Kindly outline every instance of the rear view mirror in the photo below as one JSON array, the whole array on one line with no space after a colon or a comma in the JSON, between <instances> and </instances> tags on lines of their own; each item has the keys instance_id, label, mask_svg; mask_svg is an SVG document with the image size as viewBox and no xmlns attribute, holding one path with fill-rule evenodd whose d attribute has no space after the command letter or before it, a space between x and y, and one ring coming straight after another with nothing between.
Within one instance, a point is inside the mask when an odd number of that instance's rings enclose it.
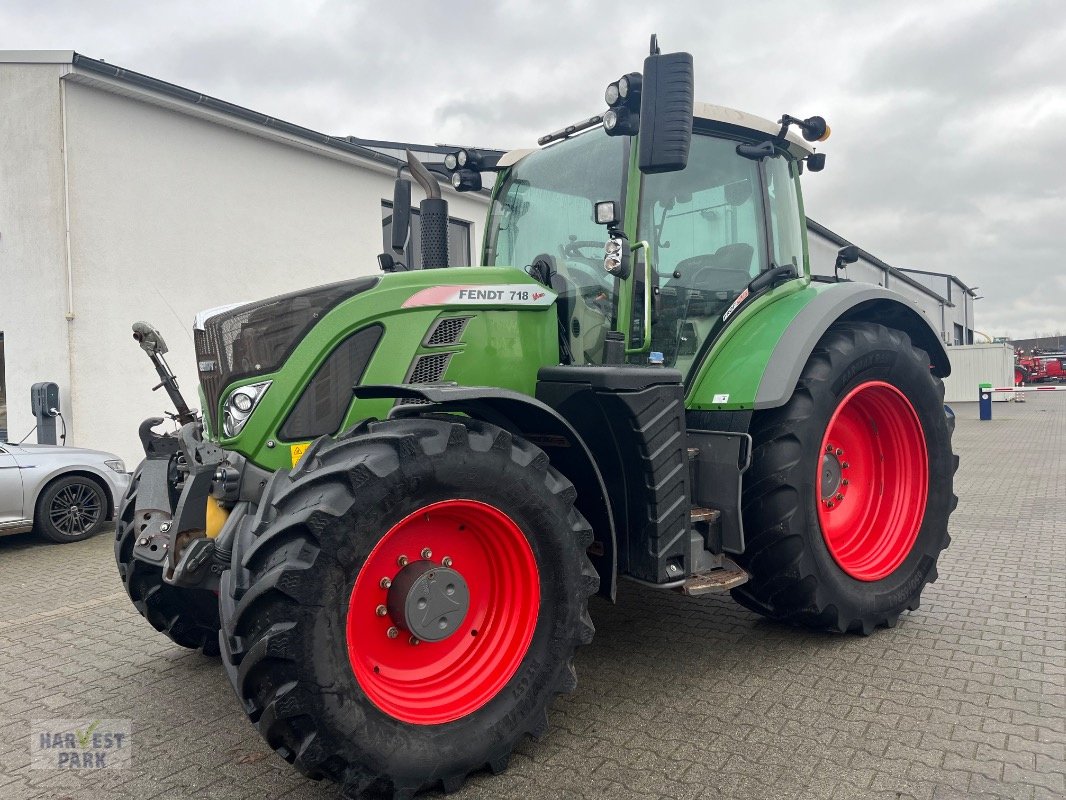
<instances>
[{"instance_id":1,"label":"rear view mirror","mask_svg":"<svg viewBox=\"0 0 1066 800\"><path fill-rule=\"evenodd\" d=\"M694 86L692 54L679 52L666 54L652 54L645 59L643 75L639 125L639 168L643 173L652 174L681 170L686 168L692 134Z\"/></svg>"},{"instance_id":2,"label":"rear view mirror","mask_svg":"<svg viewBox=\"0 0 1066 800\"><path fill-rule=\"evenodd\" d=\"M842 265L854 263L859 259L860 255L859 248L854 245L849 245L842 248L838 251L837 262Z\"/></svg>"},{"instance_id":3,"label":"rear view mirror","mask_svg":"<svg viewBox=\"0 0 1066 800\"><path fill-rule=\"evenodd\" d=\"M848 245L839 250L834 266L834 273L837 279L840 280L840 271L845 268L847 264L855 263L860 258L860 251L858 247L854 245Z\"/></svg>"}]
</instances>

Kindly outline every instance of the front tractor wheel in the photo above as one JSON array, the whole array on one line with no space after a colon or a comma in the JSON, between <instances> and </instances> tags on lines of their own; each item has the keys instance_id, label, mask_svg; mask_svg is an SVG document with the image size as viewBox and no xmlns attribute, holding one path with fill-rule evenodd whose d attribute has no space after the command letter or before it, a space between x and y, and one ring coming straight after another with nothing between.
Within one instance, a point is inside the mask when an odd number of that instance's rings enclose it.
<instances>
[{"instance_id":1,"label":"front tractor wheel","mask_svg":"<svg viewBox=\"0 0 1066 800\"><path fill-rule=\"evenodd\" d=\"M482 768L503 771L514 745L526 734L539 736L547 727L547 710L555 695L575 689L572 654L593 635L586 602L599 583L584 550L592 541L591 528L574 508L575 492L539 449L496 427L470 419L433 417L373 423L341 438L316 442L291 473L278 473L266 491L257 520L235 543L232 568L222 579L223 651L229 677L250 719L274 750L308 775L338 780L349 793L405 797L438 784L448 791L458 788L469 773Z\"/></svg>"},{"instance_id":2,"label":"front tractor wheel","mask_svg":"<svg viewBox=\"0 0 1066 800\"><path fill-rule=\"evenodd\" d=\"M877 626L893 626L903 611L917 609L923 587L937 578L936 561L949 541L947 523L957 501L951 490L958 459L951 452L951 425L943 404L943 384L931 374L927 355L902 332L872 323L840 323L829 329L807 362L792 398L784 407L757 413L752 424L753 465L745 477L743 504L748 546L738 561L752 574L749 582L732 593L741 604L766 616L823 629L869 634Z\"/></svg>"}]
</instances>

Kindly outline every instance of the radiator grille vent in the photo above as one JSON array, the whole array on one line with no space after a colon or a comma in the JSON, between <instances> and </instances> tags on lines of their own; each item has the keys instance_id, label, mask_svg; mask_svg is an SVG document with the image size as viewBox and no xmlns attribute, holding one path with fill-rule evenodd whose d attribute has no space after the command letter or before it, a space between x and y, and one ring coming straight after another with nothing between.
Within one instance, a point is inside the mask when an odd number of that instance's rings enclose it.
<instances>
[{"instance_id":1,"label":"radiator grille vent","mask_svg":"<svg viewBox=\"0 0 1066 800\"><path fill-rule=\"evenodd\" d=\"M438 320L425 342L426 346L444 346L454 344L458 342L470 318L447 318Z\"/></svg>"},{"instance_id":2,"label":"radiator grille vent","mask_svg":"<svg viewBox=\"0 0 1066 800\"><path fill-rule=\"evenodd\" d=\"M432 383L440 381L446 370L453 353L441 353L439 354L423 355L417 358L412 367L405 383Z\"/></svg>"},{"instance_id":3,"label":"radiator grille vent","mask_svg":"<svg viewBox=\"0 0 1066 800\"><path fill-rule=\"evenodd\" d=\"M409 384L432 383L440 381L446 370L453 353L439 353L419 356L412 365L405 382ZM420 405L429 404L426 400L410 398L397 400L396 405Z\"/></svg>"}]
</instances>

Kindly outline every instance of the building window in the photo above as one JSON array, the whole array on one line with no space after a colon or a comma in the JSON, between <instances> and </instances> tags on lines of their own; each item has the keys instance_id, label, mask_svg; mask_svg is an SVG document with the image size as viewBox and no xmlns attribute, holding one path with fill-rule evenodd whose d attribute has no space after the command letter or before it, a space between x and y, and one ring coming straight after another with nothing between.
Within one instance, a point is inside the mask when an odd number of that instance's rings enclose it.
<instances>
[{"instance_id":1,"label":"building window","mask_svg":"<svg viewBox=\"0 0 1066 800\"><path fill-rule=\"evenodd\" d=\"M472 224L468 221L449 216L449 266L464 266L471 265L471 230ZM418 208L411 208L411 229L405 256L409 268L421 268L421 254L420 250L421 234L421 226ZM382 200L382 211L383 240L385 252L391 252L392 201Z\"/></svg>"},{"instance_id":2,"label":"building window","mask_svg":"<svg viewBox=\"0 0 1066 800\"><path fill-rule=\"evenodd\" d=\"M963 327L957 323L954 324L954 345L960 345L964 344L963 333Z\"/></svg>"}]
</instances>

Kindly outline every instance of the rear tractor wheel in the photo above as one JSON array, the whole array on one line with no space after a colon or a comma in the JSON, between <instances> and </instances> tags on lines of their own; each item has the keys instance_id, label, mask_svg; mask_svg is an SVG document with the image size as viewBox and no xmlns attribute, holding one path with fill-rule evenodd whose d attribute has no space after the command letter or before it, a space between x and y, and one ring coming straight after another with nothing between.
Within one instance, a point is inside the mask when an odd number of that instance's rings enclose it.
<instances>
[{"instance_id":1,"label":"rear tractor wheel","mask_svg":"<svg viewBox=\"0 0 1066 800\"><path fill-rule=\"evenodd\" d=\"M757 413L752 423L753 460L745 479L743 506L748 548L738 560L751 574L750 582L732 591L739 603L766 616L822 629L868 634L878 626L895 626L901 611L917 609L923 587L937 578L936 561L949 541L947 523L957 501L951 490L957 461L951 449L952 422L943 405L943 384L931 374L927 353L913 346L905 333L872 323L841 323L830 328L811 355L790 401L781 408Z\"/></svg>"},{"instance_id":2,"label":"rear tractor wheel","mask_svg":"<svg viewBox=\"0 0 1066 800\"><path fill-rule=\"evenodd\" d=\"M447 792L458 788L469 773L482 768L503 771L515 744L527 733L538 737L547 727L547 710L555 695L574 690L573 652L594 633L586 604L599 583L584 550L592 541L591 529L574 507L574 487L551 468L542 451L498 428L470 419L433 417L373 423L339 439L317 441L291 473L279 472L266 490L256 524L240 536L222 583L223 648L228 675L249 717L270 746L306 774L342 782L348 793L406 797L439 783Z\"/></svg>"}]
</instances>

